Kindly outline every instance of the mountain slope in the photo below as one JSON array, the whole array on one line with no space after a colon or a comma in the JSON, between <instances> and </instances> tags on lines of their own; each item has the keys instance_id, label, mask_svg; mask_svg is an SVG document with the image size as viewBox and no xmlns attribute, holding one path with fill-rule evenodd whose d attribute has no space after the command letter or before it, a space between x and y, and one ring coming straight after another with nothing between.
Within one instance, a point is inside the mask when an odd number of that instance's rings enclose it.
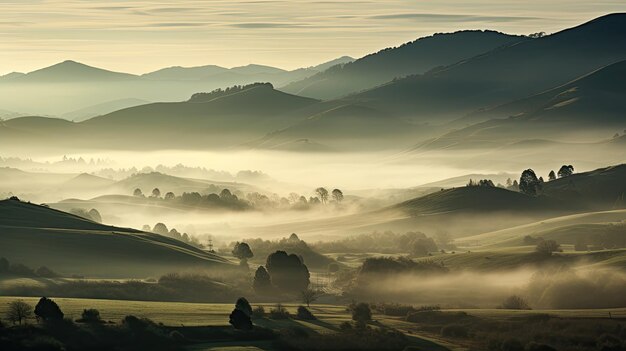
<instances>
[{"instance_id":1,"label":"mountain slope","mask_svg":"<svg viewBox=\"0 0 626 351\"><path fill-rule=\"evenodd\" d=\"M13 262L17 262L36 267L44 265L61 273L106 277L141 277L158 275L172 270L197 267L209 268L218 266L227 267L227 261L219 257L173 239L150 233L145 233L131 229L113 227L96 223L77 216L45 207L13 200L0 201L0 247L12 249L1 254Z\"/></svg>"},{"instance_id":2,"label":"mountain slope","mask_svg":"<svg viewBox=\"0 0 626 351\"><path fill-rule=\"evenodd\" d=\"M421 74L435 67L449 65L491 50L498 47L529 39L524 37L508 35L492 31L462 31L457 33L438 34L413 41L394 48L389 48L366 56L351 63L335 66L313 76L284 86L281 90L299 95L322 99L336 98L376 86L390 81L395 78L415 74Z\"/></svg>"},{"instance_id":3,"label":"mountain slope","mask_svg":"<svg viewBox=\"0 0 626 351\"><path fill-rule=\"evenodd\" d=\"M445 68L437 69L423 75L404 78L354 96L353 100L366 102L373 107L424 120L441 121L457 118L480 108L493 106L534 94L563 84L609 64L626 59L626 46L623 39L626 35L626 14L619 13L604 16L570 29L537 39L523 41L496 49Z\"/></svg>"},{"instance_id":4,"label":"mountain slope","mask_svg":"<svg viewBox=\"0 0 626 351\"><path fill-rule=\"evenodd\" d=\"M62 118L74 121L75 122L80 122L96 116L102 115L114 112L122 109L136 106L150 103L150 101L140 99L128 98L110 101L109 101L75 110L61 115Z\"/></svg>"},{"instance_id":5,"label":"mountain slope","mask_svg":"<svg viewBox=\"0 0 626 351\"><path fill-rule=\"evenodd\" d=\"M22 75L14 77L9 81L12 83L43 83L66 82L90 82L107 81L128 80L137 79L137 76L129 74L110 71L90 66L69 60Z\"/></svg>"}]
</instances>

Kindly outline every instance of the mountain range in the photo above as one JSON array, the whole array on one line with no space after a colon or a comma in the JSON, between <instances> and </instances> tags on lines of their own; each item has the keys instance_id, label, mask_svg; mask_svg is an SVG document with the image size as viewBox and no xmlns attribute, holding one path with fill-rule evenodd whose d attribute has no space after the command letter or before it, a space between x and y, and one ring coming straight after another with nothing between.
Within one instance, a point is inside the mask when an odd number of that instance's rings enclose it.
<instances>
[{"instance_id":1,"label":"mountain range","mask_svg":"<svg viewBox=\"0 0 626 351\"><path fill-rule=\"evenodd\" d=\"M565 142L568 136L587 134L584 140L600 140L624 129L626 54L626 14L619 13L603 16L581 25L539 38L513 36L491 31L465 31L423 38L396 48L381 51L350 63L347 57L308 70L326 69L306 79L330 96L349 95L327 100L316 99L293 94L308 91L306 81L294 82L278 89L269 83L259 83L201 93L199 89L176 102L162 102L131 106L77 123L59 119L28 117L11 119L0 124L0 143L7 147L26 140L40 140L56 146L79 146L85 148L242 148L311 151L386 149L428 150L473 147L499 147L530 139L541 139ZM189 91L187 83L200 84L208 78L226 74L288 74L283 71L262 66L249 66L225 70L214 65L192 68L171 68L151 73L141 77L90 70L90 77L108 76L110 81L102 81L97 85L113 87L119 81L142 82L148 91L158 89L163 81L179 95ZM50 80L50 73L34 72L26 75L11 77L0 86L15 87L12 83L36 75ZM75 63L65 63L54 70L63 71L69 65L83 71L85 66ZM353 87L360 87L366 91L354 93ZM178 81L165 81L172 77Z\"/></svg>"}]
</instances>

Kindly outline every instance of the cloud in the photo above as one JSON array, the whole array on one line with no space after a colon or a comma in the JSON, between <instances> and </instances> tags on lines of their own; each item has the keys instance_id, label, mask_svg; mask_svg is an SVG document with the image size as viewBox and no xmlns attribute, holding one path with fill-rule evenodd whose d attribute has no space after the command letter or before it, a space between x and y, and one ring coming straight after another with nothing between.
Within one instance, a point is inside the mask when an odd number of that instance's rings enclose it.
<instances>
[{"instance_id":1,"label":"cloud","mask_svg":"<svg viewBox=\"0 0 626 351\"><path fill-rule=\"evenodd\" d=\"M240 23L230 24L231 27L244 28L250 29L277 28L293 28L308 27L308 25L293 23L283 23L261 22L251 22L249 23Z\"/></svg>"},{"instance_id":2,"label":"cloud","mask_svg":"<svg viewBox=\"0 0 626 351\"><path fill-rule=\"evenodd\" d=\"M164 22L160 23L153 23L148 26L157 27L199 27L208 25L208 23L187 22Z\"/></svg>"},{"instance_id":3,"label":"cloud","mask_svg":"<svg viewBox=\"0 0 626 351\"><path fill-rule=\"evenodd\" d=\"M474 22L511 22L516 21L537 20L542 18L537 17L515 16L483 16L459 14L444 14L422 13L397 13L395 14L387 14L370 16L370 18L375 19L389 20L398 19L405 19L427 21L451 21Z\"/></svg>"}]
</instances>

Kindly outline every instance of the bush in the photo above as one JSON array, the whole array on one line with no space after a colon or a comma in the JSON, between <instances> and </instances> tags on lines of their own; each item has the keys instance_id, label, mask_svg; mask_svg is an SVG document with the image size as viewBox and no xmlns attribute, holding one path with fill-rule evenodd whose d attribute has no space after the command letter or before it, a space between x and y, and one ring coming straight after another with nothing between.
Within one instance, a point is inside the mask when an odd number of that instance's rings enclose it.
<instances>
[{"instance_id":1,"label":"bush","mask_svg":"<svg viewBox=\"0 0 626 351\"><path fill-rule=\"evenodd\" d=\"M263 306L258 306L254 308L252 312L252 317L255 318L264 318L266 314L265 310Z\"/></svg>"},{"instance_id":2,"label":"bush","mask_svg":"<svg viewBox=\"0 0 626 351\"><path fill-rule=\"evenodd\" d=\"M529 305L526 301L526 300L521 297L516 295L512 295L503 301L501 308L505 309L524 310L531 310L530 306Z\"/></svg>"},{"instance_id":3,"label":"bush","mask_svg":"<svg viewBox=\"0 0 626 351\"><path fill-rule=\"evenodd\" d=\"M42 297L36 306L34 311L36 316L44 321L49 322L55 322L63 320L64 314L56 303L52 300L45 297Z\"/></svg>"},{"instance_id":4,"label":"bush","mask_svg":"<svg viewBox=\"0 0 626 351\"><path fill-rule=\"evenodd\" d=\"M306 320L316 320L316 318L307 308L303 306L299 306L297 310L297 315L295 316L299 319Z\"/></svg>"},{"instance_id":5,"label":"bush","mask_svg":"<svg viewBox=\"0 0 626 351\"><path fill-rule=\"evenodd\" d=\"M102 323L102 322L99 311L96 309L84 309L81 315L81 318L76 322L89 323Z\"/></svg>"},{"instance_id":6,"label":"bush","mask_svg":"<svg viewBox=\"0 0 626 351\"><path fill-rule=\"evenodd\" d=\"M372 315L370 307L367 303L357 303L352 310L352 318L354 321L361 322L367 322L372 320Z\"/></svg>"},{"instance_id":7,"label":"bush","mask_svg":"<svg viewBox=\"0 0 626 351\"><path fill-rule=\"evenodd\" d=\"M270 309L269 318L274 319L286 319L290 318L290 314L282 304L277 304L274 308Z\"/></svg>"},{"instance_id":8,"label":"bush","mask_svg":"<svg viewBox=\"0 0 626 351\"><path fill-rule=\"evenodd\" d=\"M464 338L468 337L469 331L468 333L468 329L464 326L457 324L450 324L452 325L447 325L442 328L441 331L441 335L447 337Z\"/></svg>"}]
</instances>

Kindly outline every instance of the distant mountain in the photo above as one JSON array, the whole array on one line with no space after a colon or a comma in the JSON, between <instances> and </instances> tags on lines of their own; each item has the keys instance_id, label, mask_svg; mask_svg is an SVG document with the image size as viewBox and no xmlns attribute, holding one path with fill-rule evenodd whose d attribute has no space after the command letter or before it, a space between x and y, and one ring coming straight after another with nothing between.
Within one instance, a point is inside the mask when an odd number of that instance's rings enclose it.
<instances>
[{"instance_id":1,"label":"distant mountain","mask_svg":"<svg viewBox=\"0 0 626 351\"><path fill-rule=\"evenodd\" d=\"M149 196L154 188L159 188L163 195L167 192L173 192L177 195L181 195L184 192L217 193L226 188L232 191L237 191L248 192L259 191L257 188L245 183L216 181L204 179L197 179L178 177L156 172L149 173L138 173L127 178L111 184L107 184L110 193L132 194L134 190L138 188L142 190L146 196Z\"/></svg>"},{"instance_id":2,"label":"distant mountain","mask_svg":"<svg viewBox=\"0 0 626 351\"><path fill-rule=\"evenodd\" d=\"M492 109L476 113L454 122L457 125L488 119L495 116L500 117L471 125L445 134L418 146L417 149L424 150L442 149L487 148L499 147L529 137L546 139L564 137L584 131L588 133L595 132L610 135L616 131L621 131L625 125L626 97L626 61L620 61L597 70L556 88L548 90L542 93L501 105ZM522 145L515 143L518 147L537 146L553 147L556 141L543 139L540 146L538 139L532 139L532 146L529 139Z\"/></svg>"},{"instance_id":3,"label":"distant mountain","mask_svg":"<svg viewBox=\"0 0 626 351\"><path fill-rule=\"evenodd\" d=\"M9 83L28 83L32 82L41 83L54 83L77 82L92 82L128 80L138 79L137 76L125 73L115 72L97 68L73 61L67 60L49 67L43 68L11 79Z\"/></svg>"},{"instance_id":4,"label":"distant mountain","mask_svg":"<svg viewBox=\"0 0 626 351\"><path fill-rule=\"evenodd\" d=\"M59 117L82 120L86 115L77 116L76 112L88 106L97 106L98 115L113 111L98 105L110 104L114 101L123 101L130 98L149 101L180 101L195 93L238 85L244 85L260 82L269 82L279 86L308 77L324 69L330 64L348 62L351 58L344 57L316 66L288 71L278 68L253 64L229 69L217 66L183 67L174 67L166 68L139 76L100 69L72 61L66 61L25 74L11 74L0 77L0 108L12 111L28 111L33 114ZM92 116L94 111L87 111Z\"/></svg>"},{"instance_id":5,"label":"distant mountain","mask_svg":"<svg viewBox=\"0 0 626 351\"><path fill-rule=\"evenodd\" d=\"M133 229L121 228L99 224L71 214L45 207L13 200L0 201L0 246L8 249L2 254L11 261L33 267L46 266L60 273L85 275L92 277L138 277L155 276L176 270L219 267L227 269L230 265L228 261L218 256L196 248L180 241L155 234L141 232ZM106 265L96 263L106 262Z\"/></svg>"},{"instance_id":6,"label":"distant mountain","mask_svg":"<svg viewBox=\"0 0 626 351\"><path fill-rule=\"evenodd\" d=\"M626 35L626 14L619 13L604 16L576 27L537 39L520 41L514 44L504 46L447 67L435 69L425 74L404 78L354 96L350 100L365 102L370 106L420 120L442 122L457 118L480 108L487 108L535 94L559 86L607 65L626 59L626 46L623 39Z\"/></svg>"},{"instance_id":7,"label":"distant mountain","mask_svg":"<svg viewBox=\"0 0 626 351\"><path fill-rule=\"evenodd\" d=\"M280 89L286 92L321 99L327 99L336 98L371 88L381 84L389 82L394 79L416 74L421 74L436 67L450 65L483 53L504 45L508 45L530 39L526 37L509 35L492 31L461 31L456 33L437 34L410 42L397 47L385 49L373 54L368 55L353 62L336 65L309 78L288 84Z\"/></svg>"},{"instance_id":8,"label":"distant mountain","mask_svg":"<svg viewBox=\"0 0 626 351\"><path fill-rule=\"evenodd\" d=\"M127 108L150 103L150 101L139 99L130 98L126 99L121 99L102 103L82 108L77 110L62 114L61 117L75 122L79 122L98 116L110 113L119 110Z\"/></svg>"},{"instance_id":9,"label":"distant mountain","mask_svg":"<svg viewBox=\"0 0 626 351\"><path fill-rule=\"evenodd\" d=\"M515 179L520 175L509 173L485 174L478 174L474 173L445 179L433 182L420 185L419 187L434 187L441 188L462 187L468 184L470 179L477 181L479 180L488 179L494 182L494 184L506 184L507 179Z\"/></svg>"}]
</instances>

